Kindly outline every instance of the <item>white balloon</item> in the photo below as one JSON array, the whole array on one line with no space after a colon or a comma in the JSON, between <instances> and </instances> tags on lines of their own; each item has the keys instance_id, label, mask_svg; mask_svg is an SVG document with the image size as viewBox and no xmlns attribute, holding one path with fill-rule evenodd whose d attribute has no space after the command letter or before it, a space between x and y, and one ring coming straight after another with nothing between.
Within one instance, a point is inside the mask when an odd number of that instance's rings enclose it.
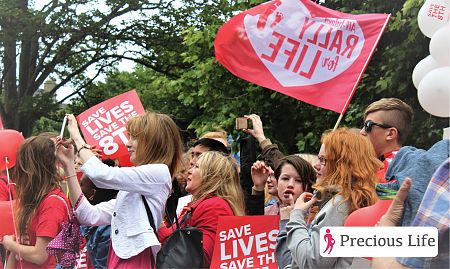
<instances>
[{"instance_id":1,"label":"white balloon","mask_svg":"<svg viewBox=\"0 0 450 269\"><path fill-rule=\"evenodd\" d=\"M429 113L435 116L442 117L450 117L450 66L437 68L431 71L423 78L419 85L418 94L418 99L423 109Z\"/></svg>"},{"instance_id":2,"label":"white balloon","mask_svg":"<svg viewBox=\"0 0 450 269\"><path fill-rule=\"evenodd\" d=\"M436 61L430 56L432 55L428 55L428 56L420 61L415 67L412 74L412 80L414 85L417 90L420 82L426 74L432 70L443 66Z\"/></svg>"},{"instance_id":3,"label":"white balloon","mask_svg":"<svg viewBox=\"0 0 450 269\"><path fill-rule=\"evenodd\" d=\"M449 56L450 58L450 23L448 23L435 32L430 41L429 49L432 57L439 63L443 65L449 65L450 61Z\"/></svg>"},{"instance_id":4,"label":"white balloon","mask_svg":"<svg viewBox=\"0 0 450 269\"><path fill-rule=\"evenodd\" d=\"M419 11L418 16L418 24L421 31L424 35L431 38L435 32L449 21L449 5L448 0L427 0L422 6Z\"/></svg>"}]
</instances>

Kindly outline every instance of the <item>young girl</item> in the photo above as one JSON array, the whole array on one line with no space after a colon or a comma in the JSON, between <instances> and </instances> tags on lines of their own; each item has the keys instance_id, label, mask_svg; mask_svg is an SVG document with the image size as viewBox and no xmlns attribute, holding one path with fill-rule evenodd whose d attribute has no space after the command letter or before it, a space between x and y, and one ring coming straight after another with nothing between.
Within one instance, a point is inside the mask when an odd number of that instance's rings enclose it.
<instances>
[{"instance_id":1,"label":"young girl","mask_svg":"<svg viewBox=\"0 0 450 269\"><path fill-rule=\"evenodd\" d=\"M75 143L80 157L84 164L80 170L99 188L114 189L119 190L117 198L93 206L83 195L75 175L73 146L59 148L58 155L67 175L70 193L70 198L74 204L79 200L79 205L74 212L81 224L91 226L111 225L111 245L108 257L107 268L155 268L154 257L159 250L160 244L148 219L144 203L148 205L152 214L156 227L161 223L165 204L171 190L172 177L178 170L181 164L182 144L178 127L169 116L151 112L147 113L131 118L127 124L127 131L130 139L126 145L130 154L130 160L137 166L133 167L110 167L100 161L92 152L81 136L74 115L68 115L68 128L71 137Z\"/></svg>"},{"instance_id":2,"label":"young girl","mask_svg":"<svg viewBox=\"0 0 450 269\"><path fill-rule=\"evenodd\" d=\"M56 264L56 260L54 256L49 256L46 250L48 243L60 232L62 223L68 221L68 201L64 194L60 189L58 184L59 178L56 166L55 143L49 138L45 136L37 136L26 139L22 144L18 152L16 165L13 171L13 178L15 179L17 200L14 213L16 222L17 232L19 237L16 241L13 235L4 236L3 243L5 249L11 252L8 259L6 268L55 268ZM23 263L21 267L19 263Z\"/></svg>"},{"instance_id":3,"label":"young girl","mask_svg":"<svg viewBox=\"0 0 450 269\"><path fill-rule=\"evenodd\" d=\"M319 247L319 229L325 226L342 226L348 214L359 208L374 204L377 199L375 188L377 170L383 165L376 157L374 150L369 140L362 136L351 132L344 128L326 134L322 138L322 145L318 156L319 161L314 167L317 173L317 180L315 186L317 195L307 192L303 193L296 201L292 198L291 205L281 209L281 217L290 219L286 226L287 234L287 240L283 241L281 245L277 245L277 256L287 248L292 256L277 260L280 268L350 268L353 258L337 258L321 257ZM305 219L311 207L316 204L320 208L310 226L307 226Z\"/></svg>"},{"instance_id":4,"label":"young girl","mask_svg":"<svg viewBox=\"0 0 450 269\"><path fill-rule=\"evenodd\" d=\"M311 191L316 179L314 168L304 159L296 155L289 155L280 159L278 167L275 170L275 176L277 180L278 195L280 202L271 206L277 214L281 213L280 218L280 231L277 240L278 245L286 245L283 243L286 239L286 224L287 222L284 210L280 212L280 207L289 206L292 200L296 200L302 193ZM289 250L285 249L282 251L276 251L277 260L290 260L290 254Z\"/></svg>"}]
</instances>

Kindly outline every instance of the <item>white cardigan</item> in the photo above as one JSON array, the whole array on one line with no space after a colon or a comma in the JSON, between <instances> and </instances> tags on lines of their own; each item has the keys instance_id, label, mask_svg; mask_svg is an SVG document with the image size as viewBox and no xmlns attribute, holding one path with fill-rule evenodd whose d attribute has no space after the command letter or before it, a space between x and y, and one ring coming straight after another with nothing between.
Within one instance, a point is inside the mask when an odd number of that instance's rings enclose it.
<instances>
[{"instance_id":1,"label":"white cardigan","mask_svg":"<svg viewBox=\"0 0 450 269\"><path fill-rule=\"evenodd\" d=\"M162 216L167 198L170 194L171 188L171 177L167 165L163 164L153 164L143 165L136 167L110 167L104 164L97 157L92 157L82 166L81 171L88 176L97 187L102 188L121 190L118 193L117 198L94 206L90 204L84 197L75 212L77 218L81 224L90 226L111 225L111 230L112 246L117 256L123 259L127 259L138 254L151 245L153 254L156 255L160 248L160 243L157 238L155 231L151 228L141 196L144 195L151 211L155 222L155 226L158 227L162 221Z\"/></svg>"}]
</instances>

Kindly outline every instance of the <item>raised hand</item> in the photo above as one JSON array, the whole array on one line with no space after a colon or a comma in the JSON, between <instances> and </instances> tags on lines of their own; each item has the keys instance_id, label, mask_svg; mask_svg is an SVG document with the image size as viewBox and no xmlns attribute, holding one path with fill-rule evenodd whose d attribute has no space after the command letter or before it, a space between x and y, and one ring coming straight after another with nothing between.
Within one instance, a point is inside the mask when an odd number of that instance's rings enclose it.
<instances>
[{"instance_id":1,"label":"raised hand","mask_svg":"<svg viewBox=\"0 0 450 269\"><path fill-rule=\"evenodd\" d=\"M102 149L96 147L99 147L96 145L89 145L91 146L91 150L94 155L98 158L102 158L103 157L102 153L103 153Z\"/></svg>"},{"instance_id":2,"label":"raised hand","mask_svg":"<svg viewBox=\"0 0 450 269\"><path fill-rule=\"evenodd\" d=\"M251 120L252 122L253 128L251 129L246 129L243 131L253 136L259 143L267 138L265 136L264 134L262 122L259 116L255 114L250 114L252 115L245 115L244 117Z\"/></svg>"},{"instance_id":3,"label":"raised hand","mask_svg":"<svg viewBox=\"0 0 450 269\"><path fill-rule=\"evenodd\" d=\"M293 197L293 194L289 194L289 205L282 205L280 209L280 219L289 219L290 217L291 212L294 208L295 204L295 201Z\"/></svg>"},{"instance_id":4,"label":"raised hand","mask_svg":"<svg viewBox=\"0 0 450 269\"><path fill-rule=\"evenodd\" d=\"M295 209L299 209L303 211L306 211L311 207L317 202L317 198L312 195L314 194L307 192L303 192L299 197L296 202L294 208Z\"/></svg>"},{"instance_id":5,"label":"raised hand","mask_svg":"<svg viewBox=\"0 0 450 269\"><path fill-rule=\"evenodd\" d=\"M380 226L396 226L399 224L403 211L404 207L404 203L409 193L410 188L412 184L412 180L409 178L405 178L405 179L397 193L393 201L388 210L381 218L378 224Z\"/></svg>"},{"instance_id":6,"label":"raised hand","mask_svg":"<svg viewBox=\"0 0 450 269\"><path fill-rule=\"evenodd\" d=\"M254 189L258 191L264 191L267 179L269 176L269 170L265 163L261 161L257 161L252 165L251 170L251 174L254 185Z\"/></svg>"},{"instance_id":7,"label":"raised hand","mask_svg":"<svg viewBox=\"0 0 450 269\"><path fill-rule=\"evenodd\" d=\"M58 161L64 166L62 167L66 167L70 164L74 164L75 157L74 148L72 144L68 143L64 143L61 137L58 136L56 139L56 154Z\"/></svg>"},{"instance_id":8,"label":"raised hand","mask_svg":"<svg viewBox=\"0 0 450 269\"><path fill-rule=\"evenodd\" d=\"M78 124L74 115L72 114L68 114L66 115L68 123L67 128L70 134L70 137L75 140L77 138L81 137L80 130L79 132Z\"/></svg>"}]
</instances>

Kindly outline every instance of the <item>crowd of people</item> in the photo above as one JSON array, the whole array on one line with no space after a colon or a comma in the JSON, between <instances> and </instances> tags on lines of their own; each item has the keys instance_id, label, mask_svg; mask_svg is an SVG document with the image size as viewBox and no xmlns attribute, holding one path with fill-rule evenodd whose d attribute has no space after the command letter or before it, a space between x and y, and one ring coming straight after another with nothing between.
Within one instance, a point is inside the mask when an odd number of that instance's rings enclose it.
<instances>
[{"instance_id":1,"label":"crowd of people","mask_svg":"<svg viewBox=\"0 0 450 269\"><path fill-rule=\"evenodd\" d=\"M206 268L210 267L213 255L219 216L276 215L280 218L275 252L278 268L449 268L449 214L449 140L438 141L429 151L403 145L411 131L413 112L410 106L397 98L384 98L369 105L365 111L362 129L340 128L323 132L318 153L286 155L265 136L262 122L258 114L244 116L252 122L252 127L243 131L249 135L240 140L240 163L231 154L226 132L218 131L205 134L189 148L184 148L179 128L168 115L148 112L132 118L127 123L128 141L126 145L133 167L121 167L111 159L101 160L98 150L84 141L74 115L67 115L69 139L62 138L57 134L47 133L25 139L17 152L17 163L11 170L12 185L6 183L4 170L0 179L0 200L14 200L15 235L6 235L0 239L2 250L2 266L6 268L65 268L62 259L68 258L48 251L49 245L73 217L82 225L79 232L82 236L75 268L157 268L156 255L178 226L177 220L186 219L182 225L194 227L202 232L203 260L199 262ZM432 258L375 258L371 261L347 257L321 257L319 229L326 226L343 226L358 215L359 211L387 199L393 201L388 211L381 214L377 226L437 226L439 233L439 256ZM86 265L80 265L80 254L85 251Z\"/></svg>"}]
</instances>

